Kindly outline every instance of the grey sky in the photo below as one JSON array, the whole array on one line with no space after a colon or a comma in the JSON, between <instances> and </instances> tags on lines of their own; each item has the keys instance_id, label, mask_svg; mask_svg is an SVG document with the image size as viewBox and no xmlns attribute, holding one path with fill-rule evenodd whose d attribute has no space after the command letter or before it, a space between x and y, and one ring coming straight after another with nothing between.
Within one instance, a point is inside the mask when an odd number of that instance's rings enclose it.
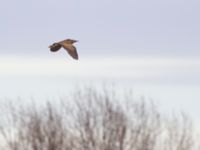
<instances>
[{"instance_id":1,"label":"grey sky","mask_svg":"<svg viewBox=\"0 0 200 150\"><path fill-rule=\"evenodd\" d=\"M101 55L105 55L105 52L112 55L115 54L132 55L137 54L144 55L148 55L193 56L200 56L199 48L200 50L200 21L199 17L200 11L200 0L113 0L70 0L20 0L16 1L6 0L7 1L1 0L0 11L1 24L0 29L0 35L1 46L0 50L1 54L9 54L28 55L30 54L41 55L46 53L47 47L52 42L66 38L74 38L80 41L77 45L80 54L85 55L89 54L93 55L97 54Z\"/></svg>"},{"instance_id":2,"label":"grey sky","mask_svg":"<svg viewBox=\"0 0 200 150\"><path fill-rule=\"evenodd\" d=\"M133 87L136 94L140 95L144 95L163 102L164 106L183 108L187 111L193 113L199 116L200 82L199 76L200 74L200 21L199 17L200 13L200 0L0 0L0 84L1 93L0 99L7 96L14 97L27 95L27 97L41 95L45 97L62 96L62 94L69 93L69 88L76 85L87 83L102 82L103 80L111 82L117 82L121 88L128 86ZM48 46L54 42L66 38L73 38L81 41L76 44L80 58L79 62L73 60L63 51L55 54L49 53Z\"/></svg>"}]
</instances>

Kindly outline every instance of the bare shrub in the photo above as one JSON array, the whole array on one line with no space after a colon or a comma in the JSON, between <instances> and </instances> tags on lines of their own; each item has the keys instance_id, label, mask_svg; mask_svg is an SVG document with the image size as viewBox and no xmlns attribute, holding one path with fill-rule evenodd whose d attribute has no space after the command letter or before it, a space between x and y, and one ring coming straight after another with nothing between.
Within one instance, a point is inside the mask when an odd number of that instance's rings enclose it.
<instances>
[{"instance_id":1,"label":"bare shrub","mask_svg":"<svg viewBox=\"0 0 200 150\"><path fill-rule=\"evenodd\" d=\"M25 106L9 105L9 113L7 113L1 121L0 136L2 137L3 149L8 150L158 150L195 150L194 132L192 130L192 121L184 114L178 117L164 117L160 112L152 101L139 100L135 100L131 94L121 95L120 96L114 91L106 90L104 89L99 92L89 87L87 90L83 91L79 90L69 99L73 101L67 101L66 99L62 99L59 104L55 105L52 101L51 103L47 102L45 106L41 107L37 107L36 105Z\"/></svg>"}]
</instances>

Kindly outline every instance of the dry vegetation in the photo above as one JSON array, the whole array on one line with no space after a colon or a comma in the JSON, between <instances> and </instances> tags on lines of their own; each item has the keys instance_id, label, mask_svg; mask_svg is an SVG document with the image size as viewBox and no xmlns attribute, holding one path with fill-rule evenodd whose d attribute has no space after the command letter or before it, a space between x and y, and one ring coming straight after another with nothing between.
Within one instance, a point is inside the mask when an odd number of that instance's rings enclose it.
<instances>
[{"instance_id":1,"label":"dry vegetation","mask_svg":"<svg viewBox=\"0 0 200 150\"><path fill-rule=\"evenodd\" d=\"M75 92L73 96L67 101L63 98L59 104L48 103L44 106L37 107L36 105L28 106L17 106L10 104L8 108L8 112L3 111L2 114L0 133L2 146L1 149L8 150L193 150L197 149L197 146L191 120L184 114L177 116L165 117L167 116L162 115L155 105L152 102L141 100L137 102L131 94L126 94L119 98L115 92L107 90L103 90L100 92L90 89L83 91Z\"/></svg>"}]
</instances>

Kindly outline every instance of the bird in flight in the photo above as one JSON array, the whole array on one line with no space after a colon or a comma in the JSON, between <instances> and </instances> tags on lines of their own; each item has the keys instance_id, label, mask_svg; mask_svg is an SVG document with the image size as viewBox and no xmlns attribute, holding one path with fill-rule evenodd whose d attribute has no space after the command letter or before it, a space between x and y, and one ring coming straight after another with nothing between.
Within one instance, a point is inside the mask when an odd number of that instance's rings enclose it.
<instances>
[{"instance_id":1,"label":"bird in flight","mask_svg":"<svg viewBox=\"0 0 200 150\"><path fill-rule=\"evenodd\" d=\"M49 46L51 52L56 52L62 47L66 50L71 57L77 60L78 60L78 54L75 46L73 46L73 43L77 42L76 40L68 39L58 42L54 43L53 44Z\"/></svg>"}]
</instances>

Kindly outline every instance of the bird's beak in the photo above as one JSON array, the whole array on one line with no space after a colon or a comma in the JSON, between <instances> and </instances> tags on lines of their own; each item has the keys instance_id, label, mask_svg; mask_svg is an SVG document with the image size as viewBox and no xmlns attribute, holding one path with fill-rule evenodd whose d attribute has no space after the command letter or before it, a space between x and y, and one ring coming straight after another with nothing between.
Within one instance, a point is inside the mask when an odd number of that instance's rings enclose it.
<instances>
[{"instance_id":1,"label":"bird's beak","mask_svg":"<svg viewBox=\"0 0 200 150\"><path fill-rule=\"evenodd\" d=\"M78 42L78 40L74 40L74 43Z\"/></svg>"},{"instance_id":2,"label":"bird's beak","mask_svg":"<svg viewBox=\"0 0 200 150\"><path fill-rule=\"evenodd\" d=\"M50 46L47 47L50 48L51 48L51 44Z\"/></svg>"}]
</instances>

